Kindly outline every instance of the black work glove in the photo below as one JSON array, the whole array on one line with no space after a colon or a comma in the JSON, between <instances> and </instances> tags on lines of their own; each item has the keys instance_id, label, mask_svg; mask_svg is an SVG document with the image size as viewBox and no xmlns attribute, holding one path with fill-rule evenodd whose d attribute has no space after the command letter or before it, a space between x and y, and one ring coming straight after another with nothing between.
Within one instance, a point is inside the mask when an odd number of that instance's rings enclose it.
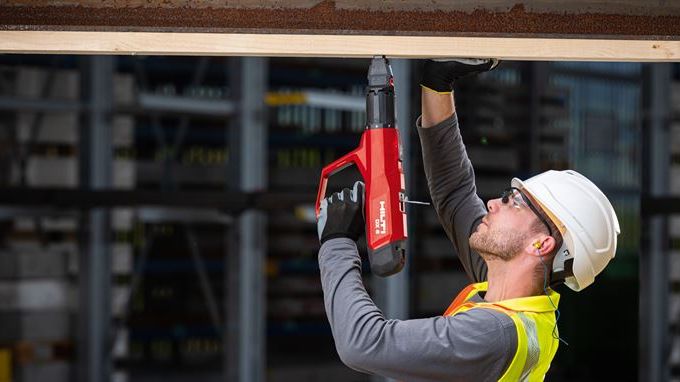
<instances>
[{"instance_id":1,"label":"black work glove","mask_svg":"<svg viewBox=\"0 0 680 382\"><path fill-rule=\"evenodd\" d=\"M319 239L321 244L330 239L344 237L356 241L365 230L364 217L364 182L356 181L352 190L345 188L341 192L335 193L322 201L320 205L320 212L317 222L317 227Z\"/></svg>"},{"instance_id":2,"label":"black work glove","mask_svg":"<svg viewBox=\"0 0 680 382\"><path fill-rule=\"evenodd\" d=\"M459 58L451 59L425 60L423 75L421 81L422 86L440 93L449 93L453 91L453 84L454 80L474 74L491 70L496 67L499 61L495 59Z\"/></svg>"}]
</instances>

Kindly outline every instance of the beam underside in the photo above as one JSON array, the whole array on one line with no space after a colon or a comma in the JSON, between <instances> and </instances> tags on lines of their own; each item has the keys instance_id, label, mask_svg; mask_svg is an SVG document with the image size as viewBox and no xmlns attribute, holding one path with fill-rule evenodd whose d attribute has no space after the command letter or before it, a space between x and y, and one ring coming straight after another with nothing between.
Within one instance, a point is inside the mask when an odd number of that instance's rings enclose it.
<instances>
[{"instance_id":1,"label":"beam underside","mask_svg":"<svg viewBox=\"0 0 680 382\"><path fill-rule=\"evenodd\" d=\"M387 0L380 2L356 0L293 0L286 2L271 0L212 1L198 2L186 0L71 0L46 3L38 0L8 0L0 6L0 53L191 55L355 57L369 57L378 53L397 58L447 57L455 56L494 57L510 60L635 61L677 61L680 57L680 6L639 0L621 0L605 2L598 0L580 0L571 5L539 0L495 0L491 1L435 0L426 3L413 0Z\"/></svg>"},{"instance_id":2,"label":"beam underside","mask_svg":"<svg viewBox=\"0 0 680 382\"><path fill-rule=\"evenodd\" d=\"M565 3L543 1L547 6L537 7L541 0L496 0L490 1L434 0L428 2L349 0L294 0L285 2L269 0L209 1L199 2L184 0L99 0L95 1L79 0L48 2L37 0L6 0L0 7L0 29L31 30L54 30L207 32L226 33L237 31L255 33L374 34L388 35L403 34L449 35L492 34L516 37L520 35L543 36L547 35L571 37L606 36L617 38L628 36L652 39L665 39L679 34L680 7L670 2L660 5L656 2L628 0L580 0L581 6L574 6L576 1Z\"/></svg>"},{"instance_id":3,"label":"beam underside","mask_svg":"<svg viewBox=\"0 0 680 382\"><path fill-rule=\"evenodd\" d=\"M680 61L680 41L656 40L557 39L534 38L472 37L348 35L264 34L179 33L125 32L23 31L0 31L0 53L95 54L186 55L227 56L259 56L368 57L379 54L397 58L449 57L495 57L508 60L592 61Z\"/></svg>"}]
</instances>

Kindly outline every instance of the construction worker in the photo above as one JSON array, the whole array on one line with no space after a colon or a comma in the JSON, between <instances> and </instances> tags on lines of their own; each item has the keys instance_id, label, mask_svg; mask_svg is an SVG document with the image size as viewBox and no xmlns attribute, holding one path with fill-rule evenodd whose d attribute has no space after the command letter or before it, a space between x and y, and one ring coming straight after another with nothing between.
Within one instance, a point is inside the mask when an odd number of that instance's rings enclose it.
<instances>
[{"instance_id":1,"label":"construction worker","mask_svg":"<svg viewBox=\"0 0 680 382\"><path fill-rule=\"evenodd\" d=\"M320 241L319 262L326 310L339 356L346 365L359 371L407 381L539 381L544 379L560 341L555 319L560 296L549 286L563 283L577 292L587 287L615 255L619 227L616 215L609 201L593 183L575 171L547 171L526 180L513 179L500 198L483 203L476 193L473 169L460 135L452 91L452 82L462 76L490 70L497 64L496 60L461 59L438 62L426 61L422 83L422 115L416 124L421 141L425 173L435 209L472 283L455 298L443 315L426 319L394 320L385 318L366 292L361 277L361 262L355 241L364 232L363 207L364 185L360 182L323 200L317 226Z\"/></svg>"}]
</instances>

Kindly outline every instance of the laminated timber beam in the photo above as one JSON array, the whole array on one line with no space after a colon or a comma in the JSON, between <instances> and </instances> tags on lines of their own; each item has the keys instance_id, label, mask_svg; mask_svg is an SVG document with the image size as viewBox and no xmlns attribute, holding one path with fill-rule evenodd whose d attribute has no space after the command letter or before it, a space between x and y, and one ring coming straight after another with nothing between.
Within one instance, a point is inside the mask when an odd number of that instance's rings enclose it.
<instances>
[{"instance_id":1,"label":"laminated timber beam","mask_svg":"<svg viewBox=\"0 0 680 382\"><path fill-rule=\"evenodd\" d=\"M464 56L489 57L517 60L634 61L680 61L680 3L661 0L573 0L565 3L548 0L466 0L385 0L381 1L361 0L204 0L66 0L48 3L38 0L4 0L0 6L0 53L203 55L353 57L365 57L377 54L407 58Z\"/></svg>"}]
</instances>

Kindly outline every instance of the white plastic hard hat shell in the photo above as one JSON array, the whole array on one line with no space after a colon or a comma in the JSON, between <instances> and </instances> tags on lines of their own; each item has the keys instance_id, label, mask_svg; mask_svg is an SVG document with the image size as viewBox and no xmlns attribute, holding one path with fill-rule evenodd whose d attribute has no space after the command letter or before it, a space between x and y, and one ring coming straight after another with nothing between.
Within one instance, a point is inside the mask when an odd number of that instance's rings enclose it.
<instances>
[{"instance_id":1,"label":"white plastic hard hat shell","mask_svg":"<svg viewBox=\"0 0 680 382\"><path fill-rule=\"evenodd\" d=\"M617 244L617 236L620 232L619 223L611 203L595 184L574 170L557 171L550 170L523 181L517 178L512 179L512 186L524 190L540 203L542 207L557 218L566 230L562 237L573 259L573 277L566 278L565 283L574 291L579 291L592 284L596 275L600 273L615 255Z\"/></svg>"}]
</instances>

